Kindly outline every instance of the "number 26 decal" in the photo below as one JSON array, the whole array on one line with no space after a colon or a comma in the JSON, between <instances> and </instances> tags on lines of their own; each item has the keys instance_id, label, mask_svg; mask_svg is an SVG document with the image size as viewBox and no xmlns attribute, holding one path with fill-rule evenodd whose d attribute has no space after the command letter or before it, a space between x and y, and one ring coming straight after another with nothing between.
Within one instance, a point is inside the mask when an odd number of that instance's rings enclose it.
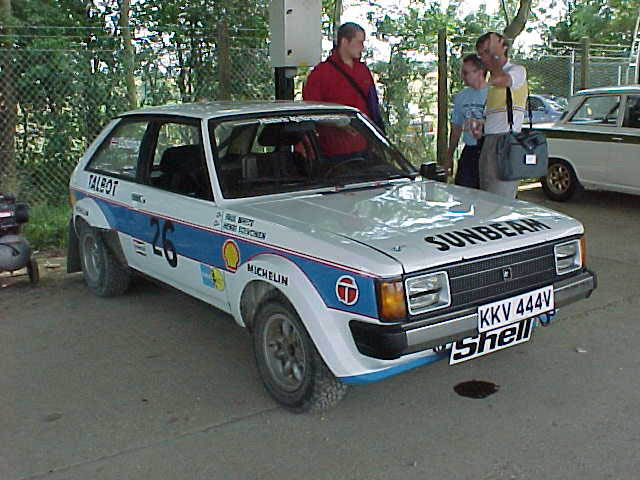
<instances>
[{"instance_id":1,"label":"number 26 decal","mask_svg":"<svg viewBox=\"0 0 640 480\"><path fill-rule=\"evenodd\" d=\"M178 261L178 256L174 245L167 237L167 232L174 232L174 226L170 220L165 220L161 232L160 225L160 221L158 218L152 217L150 221L150 225L155 228L155 234L152 243L152 249L154 254L165 257L170 266L176 268ZM162 250L158 245L158 240L161 236L161 240Z\"/></svg>"}]
</instances>

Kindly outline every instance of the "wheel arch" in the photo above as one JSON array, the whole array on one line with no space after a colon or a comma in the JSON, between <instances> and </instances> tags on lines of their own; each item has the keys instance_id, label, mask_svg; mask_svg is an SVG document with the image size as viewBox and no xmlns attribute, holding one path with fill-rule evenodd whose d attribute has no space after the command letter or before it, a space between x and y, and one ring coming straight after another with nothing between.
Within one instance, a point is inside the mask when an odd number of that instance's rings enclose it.
<instances>
[{"instance_id":1,"label":"wheel arch","mask_svg":"<svg viewBox=\"0 0 640 480\"><path fill-rule=\"evenodd\" d=\"M84 198L77 200L74 206L73 211L74 225L76 229L76 233L81 234L77 227L78 219L84 221L87 226L100 229L112 229L112 222L109 221L103 210L96 201L96 200L90 197L84 197Z\"/></svg>"},{"instance_id":2,"label":"wheel arch","mask_svg":"<svg viewBox=\"0 0 640 480\"><path fill-rule=\"evenodd\" d=\"M228 295L232 313L237 323L250 329L253 327L257 313L262 305L271 299L276 299L287 302L298 315L320 355L332 372L338 376L343 376L354 355L358 354L346 321L331 321L332 310L328 308L314 285L301 269L291 260L275 254L267 253L253 258L239 267L233 282L236 286L229 285ZM255 267L263 267L266 271L287 277L285 285L282 277L262 278L257 276ZM249 270L248 264L253 265L253 271Z\"/></svg>"},{"instance_id":3,"label":"wheel arch","mask_svg":"<svg viewBox=\"0 0 640 480\"><path fill-rule=\"evenodd\" d=\"M80 240L83 230L87 228L91 228L95 230L104 241L108 249L114 256L120 265L129 268L117 231L111 228L101 210L94 201L94 206L97 210L92 211L84 209L84 205L80 205L80 210L74 205L73 220L73 225L78 241ZM89 216L94 222L90 224ZM78 247L78 254L80 254L80 250ZM102 218L98 215L102 215Z\"/></svg>"}]
</instances>

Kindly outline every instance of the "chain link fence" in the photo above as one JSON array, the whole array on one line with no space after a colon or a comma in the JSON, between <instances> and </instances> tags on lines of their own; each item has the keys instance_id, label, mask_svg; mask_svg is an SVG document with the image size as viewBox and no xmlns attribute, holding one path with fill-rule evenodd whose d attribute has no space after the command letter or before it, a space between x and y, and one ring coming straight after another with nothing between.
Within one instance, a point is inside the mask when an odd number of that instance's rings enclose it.
<instances>
[{"instance_id":1,"label":"chain link fence","mask_svg":"<svg viewBox=\"0 0 640 480\"><path fill-rule=\"evenodd\" d=\"M59 204L67 201L69 176L83 153L105 125L118 114L132 109L127 87L128 79L134 80L138 106L223 99L229 100L274 99L274 72L269 60L267 39L257 40L244 31L244 36L225 37L223 42L208 42L205 38L195 39L200 48L174 44L168 34L156 34L152 37L136 39L136 62L131 77L126 67L123 48L103 49L69 48L22 48L0 49L0 191L15 193L19 198L32 204L44 203Z\"/></svg>"},{"instance_id":2,"label":"chain link fence","mask_svg":"<svg viewBox=\"0 0 640 480\"><path fill-rule=\"evenodd\" d=\"M530 89L532 93L555 95L568 98L582 88L583 60L584 45L579 43L557 42L548 46L537 47L534 51L525 54L521 52L514 55L514 61L525 66L528 73ZM591 88L628 84L634 83L636 66L630 54L630 46L612 45L593 45L588 47L589 52L586 87Z\"/></svg>"},{"instance_id":3,"label":"chain link fence","mask_svg":"<svg viewBox=\"0 0 640 480\"><path fill-rule=\"evenodd\" d=\"M235 30L223 24L214 32L182 32L174 25L134 39L135 61L133 68L127 68L126 53L118 38L110 37L109 48L87 48L88 42L60 47L55 35L47 35L40 45L52 44L52 48L22 48L0 49L0 191L16 193L20 199L33 203L61 204L67 201L69 177L79 158L107 122L119 114L131 109L130 84L134 81L137 106L208 100L232 100L273 99L275 90L273 70L268 53L268 39L265 31ZM379 85L385 88L385 98L396 89L406 93L394 97L397 104L387 105L388 112L403 112L409 116L400 122L391 118L390 135L411 158L425 160L433 149L433 127L437 119L435 97L437 80L433 68L412 73L417 82L406 75L395 79L390 63L378 78ZM581 45L573 44L541 48L525 54L514 52L514 60L528 69L531 92L568 97L581 88ZM623 84L634 78L635 71L621 48L607 49L599 45L592 50L589 65L589 87ZM301 69L296 82L297 100L307 69ZM411 104L417 104L419 115L411 114ZM80 35L96 35L89 31L81 31Z\"/></svg>"}]
</instances>

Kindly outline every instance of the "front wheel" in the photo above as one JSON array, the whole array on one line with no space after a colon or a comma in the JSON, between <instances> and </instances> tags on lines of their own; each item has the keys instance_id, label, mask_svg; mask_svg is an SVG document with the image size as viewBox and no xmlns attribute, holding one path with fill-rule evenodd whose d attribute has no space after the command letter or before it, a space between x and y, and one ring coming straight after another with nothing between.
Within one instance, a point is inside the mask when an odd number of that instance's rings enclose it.
<instances>
[{"instance_id":1,"label":"front wheel","mask_svg":"<svg viewBox=\"0 0 640 480\"><path fill-rule=\"evenodd\" d=\"M347 387L332 374L320 356L297 314L287 302L279 299L273 299L264 304L258 312L253 330L253 341L257 367L267 391L283 406L292 411L299 413L309 411L322 411L330 408L339 402L346 393Z\"/></svg>"},{"instance_id":2,"label":"front wheel","mask_svg":"<svg viewBox=\"0 0 640 480\"><path fill-rule=\"evenodd\" d=\"M572 197L579 187L579 182L573 168L565 161L558 159L549 159L549 165L547 175L541 178L543 190L550 199L557 201L564 201L568 200Z\"/></svg>"},{"instance_id":3,"label":"front wheel","mask_svg":"<svg viewBox=\"0 0 640 480\"><path fill-rule=\"evenodd\" d=\"M121 265L107 247L102 237L97 230L89 227L83 227L80 236L80 248L81 264L85 282L90 290L98 296L107 297L116 296L125 292L129 285L131 276L129 269Z\"/></svg>"}]
</instances>

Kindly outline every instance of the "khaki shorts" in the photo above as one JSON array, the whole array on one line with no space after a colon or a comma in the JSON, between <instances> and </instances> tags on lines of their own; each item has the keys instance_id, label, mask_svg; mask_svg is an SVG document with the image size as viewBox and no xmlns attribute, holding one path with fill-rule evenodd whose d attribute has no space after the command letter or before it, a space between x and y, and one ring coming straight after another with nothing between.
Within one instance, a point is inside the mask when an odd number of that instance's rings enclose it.
<instances>
[{"instance_id":1,"label":"khaki shorts","mask_svg":"<svg viewBox=\"0 0 640 480\"><path fill-rule=\"evenodd\" d=\"M520 180L513 180L504 181L499 179L497 175L497 171L496 152L498 140L503 136L508 134L490 134L485 136L479 159L479 171L480 189L508 198L515 199Z\"/></svg>"}]
</instances>

